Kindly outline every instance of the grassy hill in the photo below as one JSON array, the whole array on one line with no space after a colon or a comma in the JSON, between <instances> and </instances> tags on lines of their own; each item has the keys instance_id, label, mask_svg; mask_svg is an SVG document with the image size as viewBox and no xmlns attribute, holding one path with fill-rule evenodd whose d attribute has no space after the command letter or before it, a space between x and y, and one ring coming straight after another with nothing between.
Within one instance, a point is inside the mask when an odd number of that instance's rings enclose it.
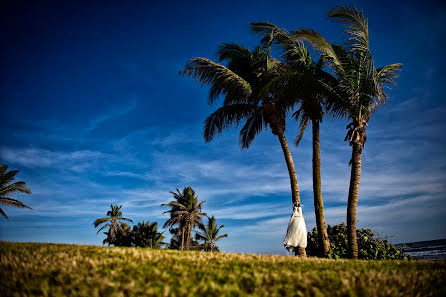
<instances>
[{"instance_id":1,"label":"grassy hill","mask_svg":"<svg viewBox=\"0 0 446 297\"><path fill-rule=\"evenodd\" d=\"M379 261L311 259L299 259L294 257L267 255L192 252L78 245L0 242L0 296L177 296L446 296L446 261Z\"/></svg>"}]
</instances>

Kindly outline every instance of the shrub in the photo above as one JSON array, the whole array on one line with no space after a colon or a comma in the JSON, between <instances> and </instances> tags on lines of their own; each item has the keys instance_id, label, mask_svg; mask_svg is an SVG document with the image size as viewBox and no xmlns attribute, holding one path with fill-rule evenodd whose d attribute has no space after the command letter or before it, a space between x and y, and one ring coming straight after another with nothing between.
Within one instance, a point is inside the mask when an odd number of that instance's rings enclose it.
<instances>
[{"instance_id":1,"label":"shrub","mask_svg":"<svg viewBox=\"0 0 446 297\"><path fill-rule=\"evenodd\" d=\"M358 259L372 259L376 260L383 259L414 259L414 258L403 253L402 249L396 247L385 239L380 237L370 229L357 229L358 253ZM347 229L345 224L343 223L334 226L328 225L327 230L330 242L330 252L328 257L334 259L347 258ZM320 248L318 240L318 231L314 227L311 232L308 232L308 244L306 249L308 256L316 256L320 255Z\"/></svg>"}]
</instances>

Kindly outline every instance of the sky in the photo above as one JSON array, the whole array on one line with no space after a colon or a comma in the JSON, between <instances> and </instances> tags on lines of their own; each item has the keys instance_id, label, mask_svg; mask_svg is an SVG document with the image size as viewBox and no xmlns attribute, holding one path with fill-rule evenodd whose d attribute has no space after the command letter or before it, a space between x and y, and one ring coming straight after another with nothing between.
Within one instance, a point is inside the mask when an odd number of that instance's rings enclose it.
<instances>
[{"instance_id":1,"label":"sky","mask_svg":"<svg viewBox=\"0 0 446 297\"><path fill-rule=\"evenodd\" d=\"M249 22L269 21L284 29L313 28L333 42L343 42L342 27L327 19L323 13L337 5L353 4L363 10L369 21L370 45L377 67L398 62L404 63L397 87L388 90L389 102L374 114L367 129L367 142L364 150L357 216L359 227L371 228L394 243L446 238L446 117L445 84L446 6L439 1L250 1L166 1L103 1L4 1L0 10L0 133L0 162L20 171L17 178L26 181L33 193L29 195L19 194L13 197L30 206L33 210L2 207L10 220L0 219L0 240L71 243L101 245L105 235L97 234L92 221L104 216L112 204L122 205L123 215L136 221L158 221L161 227L167 217L161 204L172 200L170 192L191 185L204 203L204 211L226 226L221 230L230 235L218 244L223 251L231 252L284 254L283 240L292 210L289 177L279 142L268 129L262 132L247 151L239 148L237 127L225 131L208 144L204 142L202 132L204 119L221 104L221 99L213 106L207 105L208 88L178 74L191 57L205 57L216 61L216 47L223 42L233 42L252 48L259 44L260 37L249 31ZM321 125L322 190L327 224L345 223L350 166L351 147L344 141L346 120L333 120L327 117ZM308 230L315 226L311 165L311 131L307 130L299 147L291 146ZM298 131L297 123L290 118L287 122L286 136L291 145Z\"/></svg>"}]
</instances>

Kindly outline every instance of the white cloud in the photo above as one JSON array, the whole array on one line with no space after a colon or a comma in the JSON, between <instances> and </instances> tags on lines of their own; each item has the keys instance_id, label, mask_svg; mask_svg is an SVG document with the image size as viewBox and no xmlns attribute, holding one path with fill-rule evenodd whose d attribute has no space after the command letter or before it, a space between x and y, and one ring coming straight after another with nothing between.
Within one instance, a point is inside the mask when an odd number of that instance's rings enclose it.
<instances>
[{"instance_id":1,"label":"white cloud","mask_svg":"<svg viewBox=\"0 0 446 297\"><path fill-rule=\"evenodd\" d=\"M74 171L79 171L89 167L86 163L104 156L104 154L97 151L83 150L68 152L53 151L36 148L22 148L0 147L0 158L7 161L9 163L13 163L27 167L52 167L63 166Z\"/></svg>"}]
</instances>

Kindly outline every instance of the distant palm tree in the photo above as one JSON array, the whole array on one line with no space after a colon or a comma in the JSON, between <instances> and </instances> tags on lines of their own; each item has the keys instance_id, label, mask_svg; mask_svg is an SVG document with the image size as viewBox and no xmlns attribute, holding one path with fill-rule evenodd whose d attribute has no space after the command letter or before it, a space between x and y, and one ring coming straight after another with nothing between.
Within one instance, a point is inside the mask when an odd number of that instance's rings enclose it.
<instances>
[{"instance_id":1,"label":"distant palm tree","mask_svg":"<svg viewBox=\"0 0 446 297\"><path fill-rule=\"evenodd\" d=\"M189 250L191 241L191 233L194 227L202 223L202 216L207 216L207 214L202 212L202 206L205 202L205 201L198 203L198 196L195 195L195 191L190 187L185 187L181 193L177 187L177 192L171 192L173 195L175 200L161 206L169 206L172 208L164 213L171 213L171 217L166 222L163 226L173 226L177 223L181 230L181 249Z\"/></svg>"},{"instance_id":2,"label":"distant palm tree","mask_svg":"<svg viewBox=\"0 0 446 297\"><path fill-rule=\"evenodd\" d=\"M220 229L224 227L224 225L217 226L216 220L214 216L210 217L212 218L208 218L208 223L207 225L201 224L198 226L201 231L195 231L197 236L195 237L199 240L203 240L204 242L205 250L207 251L209 249L211 253L216 247L215 243L220 239L223 238L228 237L228 234L226 234L218 235Z\"/></svg>"},{"instance_id":3,"label":"distant palm tree","mask_svg":"<svg viewBox=\"0 0 446 297\"><path fill-rule=\"evenodd\" d=\"M185 204L187 199L188 191L185 191L186 188L183 189L183 193L176 187L176 192L170 191L170 192L175 200L170 202L167 204L163 204L160 206L170 206L171 209L163 213L170 213L170 218L164 223L163 228L170 227L169 232L174 235L171 240L175 240L175 244L171 242L171 246L178 246L176 241L179 237L180 245L180 249L183 250L184 248L184 235L186 227L185 226L179 215L175 214L181 208L178 206L173 204L174 201L180 204ZM173 228L174 225L178 225L178 228Z\"/></svg>"},{"instance_id":4,"label":"distant palm tree","mask_svg":"<svg viewBox=\"0 0 446 297\"><path fill-rule=\"evenodd\" d=\"M133 244L138 247L148 247L158 249L162 247L165 243L162 241L166 238L162 234L162 232L158 232L158 223L156 222L150 223L150 221L144 222L138 222L138 224L134 226L132 232L133 240Z\"/></svg>"},{"instance_id":5,"label":"distant palm tree","mask_svg":"<svg viewBox=\"0 0 446 297\"><path fill-rule=\"evenodd\" d=\"M351 173L347 207L348 251L350 258L358 258L358 250L356 234L356 212L358 197L361 168L362 151L366 141L366 127L373 113L378 107L387 102L388 98L384 91L386 83L396 84L394 79L398 76L398 72L401 70L402 64L398 63L388 65L378 69L375 68L373 57L370 52L369 43L368 21L360 10L354 7L339 6L328 12L328 16L345 25L348 42L345 46L331 44L318 33L310 29L301 29L294 32L294 36L304 39L320 51L329 61L338 81L347 115L352 122L347 126L348 132L346 138L352 148L352 156L350 161Z\"/></svg>"},{"instance_id":6,"label":"distant palm tree","mask_svg":"<svg viewBox=\"0 0 446 297\"><path fill-rule=\"evenodd\" d=\"M283 70L283 65L277 60L270 58L269 49L263 50L257 46L252 52L245 47L232 43L224 43L219 48L218 53L220 62L227 61L227 67L205 58L192 58L186 65L181 73L197 79L201 84L210 84L209 101L210 105L221 95L225 96L223 106L207 117L204 124L204 138L206 142L211 142L215 135L232 126L237 126L243 122L245 122L240 132L239 141L242 149L248 148L254 139L261 131L269 126L272 132L279 140L286 162L289 174L292 198L293 204L300 204L299 188L293 161L285 135L286 116L293 106L294 102L286 101L291 98L282 95L279 88L271 92L265 92L265 87ZM300 248L295 251L299 255L305 255L305 249Z\"/></svg>"},{"instance_id":7,"label":"distant palm tree","mask_svg":"<svg viewBox=\"0 0 446 297\"><path fill-rule=\"evenodd\" d=\"M15 177L19 172L19 170L12 170L8 171L8 166L6 165L0 164L0 204L14 207L23 208L27 208L31 209L32 208L15 199L10 198L6 196L16 193L22 193L31 194L31 190L28 187L24 181L19 181L12 183L15 179ZM4 211L0 207L0 214L7 219L9 218Z\"/></svg>"},{"instance_id":8,"label":"distant palm tree","mask_svg":"<svg viewBox=\"0 0 446 297\"><path fill-rule=\"evenodd\" d=\"M127 247L131 247L133 244L133 233L131 228L127 225L121 225L121 229L122 228L124 232L116 232L114 237L113 244L115 246ZM104 232L107 236L107 238L103 240L103 244L104 244L109 241L107 239L108 237L108 232Z\"/></svg>"},{"instance_id":9,"label":"distant palm tree","mask_svg":"<svg viewBox=\"0 0 446 297\"><path fill-rule=\"evenodd\" d=\"M104 243L107 242L109 246L114 243L115 237L118 232L125 234L125 228L129 228L128 224L123 221L133 222L132 220L124 217L122 217L122 211L121 213L122 204L121 206L110 204L111 210L107 211L106 217L97 219L94 222L95 229L96 228L103 223L107 223L98 230L97 234L105 228L109 226L109 230L106 233L107 237L104 241Z\"/></svg>"}]
</instances>

